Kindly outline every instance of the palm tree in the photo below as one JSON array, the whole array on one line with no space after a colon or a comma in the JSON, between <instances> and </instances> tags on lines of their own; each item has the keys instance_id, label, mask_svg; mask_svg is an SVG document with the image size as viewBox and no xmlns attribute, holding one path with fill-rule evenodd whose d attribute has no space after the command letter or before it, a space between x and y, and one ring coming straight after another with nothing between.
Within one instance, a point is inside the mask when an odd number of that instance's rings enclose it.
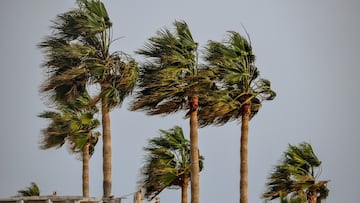
<instances>
[{"instance_id":1,"label":"palm tree","mask_svg":"<svg viewBox=\"0 0 360 203\"><path fill-rule=\"evenodd\" d=\"M212 125L222 125L230 121L241 119L240 163L240 203L248 203L248 141L249 121L258 111L263 100L272 100L276 95L274 91L270 89L270 81L260 78L258 68L254 65L255 59L250 42L237 32L231 31L224 42L209 41L206 47L205 55L204 59L208 67L212 69L218 77L217 81L215 82L216 86L208 97L208 101L204 106L200 106L199 117L201 126Z\"/></svg>"},{"instance_id":2,"label":"palm tree","mask_svg":"<svg viewBox=\"0 0 360 203\"><path fill-rule=\"evenodd\" d=\"M25 189L23 190L19 190L18 193L20 196L40 196L40 191L39 187L35 182L31 182L31 185Z\"/></svg>"},{"instance_id":3,"label":"palm tree","mask_svg":"<svg viewBox=\"0 0 360 203\"><path fill-rule=\"evenodd\" d=\"M39 44L39 47L45 51L46 59L44 66L49 74L49 78L42 85L41 92L47 93L50 97L50 101L64 100L65 102L70 101L76 98L90 86L99 91L94 93L92 102L101 105L103 144L103 197L111 197L112 189L111 137L110 120L110 111L116 107L121 105L124 100L132 91L136 83L138 75L137 64L130 56L120 52L110 52L110 46L113 42L111 29L112 25L104 4L99 0L77 0L79 8L58 15L52 27L54 33L50 36L46 37L44 41Z\"/></svg>"},{"instance_id":4,"label":"palm tree","mask_svg":"<svg viewBox=\"0 0 360 203\"><path fill-rule=\"evenodd\" d=\"M181 203L187 203L187 195L188 183L190 179L190 143L184 136L182 128L178 126L176 126L168 131L160 130L161 136L149 140L149 145L143 149L147 152L144 165L142 169L142 177L141 184L145 190L145 197L151 200L154 198L166 188L179 187L181 188ZM199 162L200 170L202 170L203 162L203 157L199 155Z\"/></svg>"},{"instance_id":5,"label":"palm tree","mask_svg":"<svg viewBox=\"0 0 360 203\"><path fill-rule=\"evenodd\" d=\"M288 197L296 198L302 200L301 202L318 203L320 202L328 196L329 191L326 185L329 181L319 181L318 178L320 174L320 170L316 171L321 165L321 162L315 154L310 144L305 142L303 142L297 146L289 145L288 150L284 153L284 157L281 163L277 165L269 177L269 180L267 184L267 191L263 194L263 198L267 200L277 199L275 198L285 199Z\"/></svg>"},{"instance_id":6,"label":"palm tree","mask_svg":"<svg viewBox=\"0 0 360 203\"><path fill-rule=\"evenodd\" d=\"M198 117L197 117L199 101L203 98L205 98L205 94L209 89L211 82L212 73L199 67L197 50L199 45L194 41L188 26L184 21L174 21L175 33L172 33L169 29L164 29L157 32L157 36L149 38L148 42L143 49L138 50L136 53L146 57L148 61L142 65L141 70L139 86L139 90L130 110L143 110L149 115L157 115L161 114L166 115L182 110L187 111L186 115L190 118L190 141L191 145L190 149L191 169L191 203L199 203L200 199L199 194L199 181L198 138Z\"/></svg>"},{"instance_id":7,"label":"palm tree","mask_svg":"<svg viewBox=\"0 0 360 203\"><path fill-rule=\"evenodd\" d=\"M57 111L46 111L40 114L39 117L49 119L51 122L48 127L42 130L42 137L40 149L58 148L62 146L67 142L71 152L81 155L83 165L82 172L82 189L84 197L89 197L89 160L94 151L100 133L92 131L100 125L99 121L93 117L98 111L96 107L89 108L85 108L82 106L87 105L89 98L83 97L78 99L74 103L65 105L59 105Z\"/></svg>"}]
</instances>

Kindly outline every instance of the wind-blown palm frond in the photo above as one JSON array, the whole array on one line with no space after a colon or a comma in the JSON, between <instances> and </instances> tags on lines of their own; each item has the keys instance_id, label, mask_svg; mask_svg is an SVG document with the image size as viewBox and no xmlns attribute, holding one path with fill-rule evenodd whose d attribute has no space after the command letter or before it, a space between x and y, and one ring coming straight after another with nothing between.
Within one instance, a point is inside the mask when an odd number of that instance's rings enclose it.
<instances>
[{"instance_id":1,"label":"wind-blown palm frond","mask_svg":"<svg viewBox=\"0 0 360 203\"><path fill-rule=\"evenodd\" d=\"M110 28L112 25L108 14L106 9L104 5L101 1L97 0L77 0L79 6L82 11L84 11L86 18L82 19L78 19L81 21L75 25L81 28L80 30L86 33L100 33L104 30Z\"/></svg>"},{"instance_id":2,"label":"wind-blown palm frond","mask_svg":"<svg viewBox=\"0 0 360 203\"><path fill-rule=\"evenodd\" d=\"M18 193L20 196L38 196L40 195L40 191L39 187L35 182L31 182L31 185L25 189L23 190L19 190Z\"/></svg>"},{"instance_id":3,"label":"wind-blown palm frond","mask_svg":"<svg viewBox=\"0 0 360 203\"><path fill-rule=\"evenodd\" d=\"M168 131L160 130L161 136L150 139L147 147L144 148L146 153L144 166L141 169L142 179L140 183L145 190L145 197L151 200L154 198L166 188L178 188L187 187L187 182L190 178L190 143L184 136L182 128L176 126ZM203 157L199 155L199 159L200 171L203 167Z\"/></svg>"},{"instance_id":4,"label":"wind-blown palm frond","mask_svg":"<svg viewBox=\"0 0 360 203\"><path fill-rule=\"evenodd\" d=\"M267 187L267 191L263 194L263 198L269 200L273 199L290 197L295 198L300 198L306 201L312 202L318 200L325 199L328 195L329 190L325 185L329 182L316 180L320 174L315 173L317 168L321 167L321 163L315 154L310 144L304 142L299 144L299 146L289 145L288 150L284 154L284 158L280 164L275 167L268 179ZM311 198L315 198L315 200L311 200Z\"/></svg>"}]
</instances>

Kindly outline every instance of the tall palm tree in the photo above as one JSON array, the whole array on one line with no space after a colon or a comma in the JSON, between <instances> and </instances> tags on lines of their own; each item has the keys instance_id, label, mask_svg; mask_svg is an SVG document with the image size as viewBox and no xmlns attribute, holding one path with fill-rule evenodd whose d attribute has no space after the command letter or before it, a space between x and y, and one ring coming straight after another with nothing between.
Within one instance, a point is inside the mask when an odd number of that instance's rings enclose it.
<instances>
[{"instance_id":1,"label":"tall palm tree","mask_svg":"<svg viewBox=\"0 0 360 203\"><path fill-rule=\"evenodd\" d=\"M50 97L50 101L57 100L71 101L91 86L97 90L93 95L93 103L101 104L102 125L103 133L103 197L111 197L112 189L111 137L110 120L110 111L114 108L121 105L126 96L130 94L136 83L138 75L137 64L131 57L121 52L110 52L110 46L113 42L111 29L112 25L104 4L99 0L77 0L79 8L64 13L57 16L52 27L54 31L52 35L47 37L38 46L45 51L46 59L44 66L49 74L49 78L42 85L41 92L47 93Z\"/></svg>"},{"instance_id":2,"label":"tall palm tree","mask_svg":"<svg viewBox=\"0 0 360 203\"><path fill-rule=\"evenodd\" d=\"M25 189L21 190L18 190L18 194L21 196L40 196L40 191L39 187L35 182L31 182L31 185Z\"/></svg>"},{"instance_id":3,"label":"tall palm tree","mask_svg":"<svg viewBox=\"0 0 360 203\"><path fill-rule=\"evenodd\" d=\"M270 87L270 82L259 77L259 71L255 64L255 59L250 42L237 32L231 31L224 42L209 41L206 47L205 55L204 59L208 67L212 69L218 77L217 81L215 82L216 86L208 97L208 101L205 105L200 107L199 116L201 126L212 125L222 125L233 120L241 120L240 162L240 203L248 203L248 140L249 122L259 109L263 100L273 100L276 94Z\"/></svg>"},{"instance_id":4,"label":"tall palm tree","mask_svg":"<svg viewBox=\"0 0 360 203\"><path fill-rule=\"evenodd\" d=\"M40 114L39 117L49 119L51 122L48 127L42 130L42 137L40 149L58 148L62 146L67 142L71 152L74 153L79 154L83 164L82 173L82 191L84 197L89 197L89 161L90 157L93 153L100 134L99 132L94 132L94 129L98 127L101 123L93 117L97 112L97 108L93 107L91 108L84 108L78 103L86 102L86 106L89 101L84 97L78 99L76 102L65 105L59 105L56 111L46 111Z\"/></svg>"},{"instance_id":5,"label":"tall palm tree","mask_svg":"<svg viewBox=\"0 0 360 203\"><path fill-rule=\"evenodd\" d=\"M329 191L326 185L329 181L319 181L318 178L320 174L320 170L316 170L321 166L321 162L315 154L310 144L305 142L303 142L297 146L289 145L288 150L284 153L284 157L281 163L275 167L274 171L270 174L267 186L267 191L263 195L263 199L270 200L278 198L283 199L290 197L300 199L304 202L315 203L319 203L328 196Z\"/></svg>"},{"instance_id":6,"label":"tall palm tree","mask_svg":"<svg viewBox=\"0 0 360 203\"><path fill-rule=\"evenodd\" d=\"M143 49L138 50L137 53L149 59L141 68L139 87L135 100L131 106L131 110L143 110L149 115L157 115L161 114L165 115L176 112L180 110L185 110L190 122L190 138L191 148L190 153L191 163L191 203L199 203L200 199L199 192L199 171L198 148L198 107L200 99L205 98L205 94L209 89L211 82L212 73L199 67L197 50L199 45L194 41L188 26L184 21L174 21L175 31L173 34L169 29L164 29L157 32L157 36L149 38L148 42Z\"/></svg>"},{"instance_id":7,"label":"tall palm tree","mask_svg":"<svg viewBox=\"0 0 360 203\"><path fill-rule=\"evenodd\" d=\"M145 190L145 195L150 201L154 198L166 188L179 187L181 188L181 203L187 203L187 195L188 183L190 179L190 143L184 136L182 128L178 126L176 126L168 131L160 130L161 136L149 140L149 145L143 149L147 152L144 165L141 172L143 178L140 183ZM199 160L200 170L202 169L203 163L203 157L199 155Z\"/></svg>"}]
</instances>

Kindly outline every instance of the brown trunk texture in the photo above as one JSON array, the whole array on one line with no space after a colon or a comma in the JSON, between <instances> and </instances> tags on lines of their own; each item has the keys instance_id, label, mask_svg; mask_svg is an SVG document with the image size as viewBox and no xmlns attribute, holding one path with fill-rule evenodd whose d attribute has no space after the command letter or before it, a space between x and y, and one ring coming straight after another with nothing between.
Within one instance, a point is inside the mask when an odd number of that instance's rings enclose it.
<instances>
[{"instance_id":1,"label":"brown trunk texture","mask_svg":"<svg viewBox=\"0 0 360 203\"><path fill-rule=\"evenodd\" d=\"M110 112L108 107L103 102L102 107L102 120L103 136L102 134L103 140L103 196L107 198L111 196L112 192L112 164L111 160L112 154L111 145L111 141L110 120Z\"/></svg>"},{"instance_id":2,"label":"brown trunk texture","mask_svg":"<svg viewBox=\"0 0 360 203\"><path fill-rule=\"evenodd\" d=\"M248 140L249 122L251 110L251 105L249 104L245 104L242 108L242 116L241 129L240 150L240 203L248 203Z\"/></svg>"},{"instance_id":3,"label":"brown trunk texture","mask_svg":"<svg viewBox=\"0 0 360 203\"><path fill-rule=\"evenodd\" d=\"M183 184L181 190L181 202L183 203L187 203L188 201L188 184L189 178L186 176L184 176Z\"/></svg>"},{"instance_id":4,"label":"brown trunk texture","mask_svg":"<svg viewBox=\"0 0 360 203\"><path fill-rule=\"evenodd\" d=\"M89 144L86 144L83 150L83 157L82 164L83 162L82 175L82 187L83 197L89 197L89 157L90 159L89 150Z\"/></svg>"},{"instance_id":5,"label":"brown trunk texture","mask_svg":"<svg viewBox=\"0 0 360 203\"><path fill-rule=\"evenodd\" d=\"M191 110L190 117L190 150L191 172L191 203L200 203L200 197L199 176L199 162L198 135L198 120L197 116L198 98L197 96L193 96L190 100L190 112Z\"/></svg>"},{"instance_id":6,"label":"brown trunk texture","mask_svg":"<svg viewBox=\"0 0 360 203\"><path fill-rule=\"evenodd\" d=\"M318 202L317 199L317 192L315 191L311 191L311 193L309 197L309 202L312 203L317 203Z\"/></svg>"}]
</instances>

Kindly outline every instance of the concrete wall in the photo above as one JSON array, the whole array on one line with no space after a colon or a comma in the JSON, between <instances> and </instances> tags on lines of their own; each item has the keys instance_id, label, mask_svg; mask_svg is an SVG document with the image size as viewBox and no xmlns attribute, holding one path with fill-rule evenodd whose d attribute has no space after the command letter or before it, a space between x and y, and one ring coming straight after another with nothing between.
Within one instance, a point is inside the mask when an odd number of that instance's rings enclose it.
<instances>
[{"instance_id":1,"label":"concrete wall","mask_svg":"<svg viewBox=\"0 0 360 203\"><path fill-rule=\"evenodd\" d=\"M41 196L21 197L1 198L0 199L0 203L121 203L121 198L91 198L84 198L81 196L59 196L54 195L50 196Z\"/></svg>"}]
</instances>

